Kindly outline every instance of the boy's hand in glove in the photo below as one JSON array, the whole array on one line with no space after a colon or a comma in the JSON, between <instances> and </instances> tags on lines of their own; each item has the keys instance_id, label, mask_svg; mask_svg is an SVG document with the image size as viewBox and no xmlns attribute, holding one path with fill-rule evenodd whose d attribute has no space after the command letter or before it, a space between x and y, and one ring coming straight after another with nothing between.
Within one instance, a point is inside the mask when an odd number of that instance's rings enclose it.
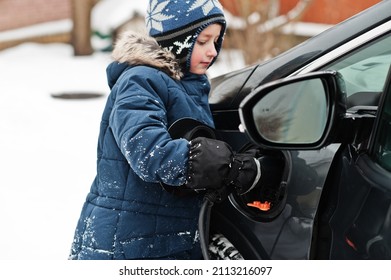
<instances>
[{"instance_id":1,"label":"boy's hand in glove","mask_svg":"<svg viewBox=\"0 0 391 280\"><path fill-rule=\"evenodd\" d=\"M260 165L257 159L257 154L256 150L251 150L245 153L239 153L235 154L227 143L218 140L202 137L198 137L190 141L189 164L186 187L197 190L220 189L225 186L233 186L239 194L244 194L253 188L258 182L260 178Z\"/></svg>"}]
</instances>

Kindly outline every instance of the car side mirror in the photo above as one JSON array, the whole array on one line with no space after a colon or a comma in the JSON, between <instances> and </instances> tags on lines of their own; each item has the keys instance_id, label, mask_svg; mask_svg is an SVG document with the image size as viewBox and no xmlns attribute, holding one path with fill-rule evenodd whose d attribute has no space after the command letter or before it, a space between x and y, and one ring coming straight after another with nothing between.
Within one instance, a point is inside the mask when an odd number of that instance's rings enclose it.
<instances>
[{"instance_id":1,"label":"car side mirror","mask_svg":"<svg viewBox=\"0 0 391 280\"><path fill-rule=\"evenodd\" d=\"M346 112L346 94L344 84L340 74L335 71L323 71L282 79L266 84L258 88L241 102L239 109L241 124L252 141L259 145L267 148L282 149L318 149L328 144L337 132L339 122L335 120L342 120Z\"/></svg>"}]
</instances>

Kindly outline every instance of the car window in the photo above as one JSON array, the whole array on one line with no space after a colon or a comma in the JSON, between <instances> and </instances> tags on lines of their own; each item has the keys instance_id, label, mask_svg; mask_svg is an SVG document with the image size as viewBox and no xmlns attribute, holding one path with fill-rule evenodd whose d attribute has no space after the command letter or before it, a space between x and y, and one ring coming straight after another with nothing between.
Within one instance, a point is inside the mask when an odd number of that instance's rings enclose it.
<instances>
[{"instance_id":1,"label":"car window","mask_svg":"<svg viewBox=\"0 0 391 280\"><path fill-rule=\"evenodd\" d=\"M391 87L388 87L388 90L383 109L379 116L380 117L379 124L377 131L377 136L375 142L374 149L375 159L378 163L380 165L387 170L391 172ZM391 78L390 74L389 76L390 80Z\"/></svg>"},{"instance_id":2,"label":"car window","mask_svg":"<svg viewBox=\"0 0 391 280\"><path fill-rule=\"evenodd\" d=\"M386 34L386 35L374 41L363 46L351 53L330 64L323 68L323 70L336 70L341 73L345 81L348 100L348 106L353 107L353 106L362 105L377 106L380 95L383 91L388 71L391 64L391 34Z\"/></svg>"}]
</instances>

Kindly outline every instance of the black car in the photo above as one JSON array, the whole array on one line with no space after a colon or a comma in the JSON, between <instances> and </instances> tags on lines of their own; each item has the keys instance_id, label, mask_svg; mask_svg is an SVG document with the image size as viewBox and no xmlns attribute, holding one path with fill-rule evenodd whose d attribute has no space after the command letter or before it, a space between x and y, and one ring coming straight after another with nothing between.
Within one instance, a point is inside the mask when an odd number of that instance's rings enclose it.
<instances>
[{"instance_id":1,"label":"black car","mask_svg":"<svg viewBox=\"0 0 391 280\"><path fill-rule=\"evenodd\" d=\"M262 200L260 189L255 189L242 196L232 193L224 202L213 204L209 224L212 241L211 252L225 239L243 259L391 259L391 77L390 73L391 57L391 1L384 1L308 40L273 59L213 79L210 100L218 136L229 143L236 151L244 151L250 147L258 147L261 151L285 160L284 167L274 171L281 174L281 181L277 188L277 198L266 206ZM216 252L217 258L230 258L220 252Z\"/></svg>"}]
</instances>

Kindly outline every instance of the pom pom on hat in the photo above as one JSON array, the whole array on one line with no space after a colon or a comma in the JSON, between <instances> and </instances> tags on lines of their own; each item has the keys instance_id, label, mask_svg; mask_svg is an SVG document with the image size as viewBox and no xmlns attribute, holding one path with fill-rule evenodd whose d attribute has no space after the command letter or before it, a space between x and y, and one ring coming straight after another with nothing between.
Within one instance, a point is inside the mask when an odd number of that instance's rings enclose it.
<instances>
[{"instance_id":1,"label":"pom pom on hat","mask_svg":"<svg viewBox=\"0 0 391 280\"><path fill-rule=\"evenodd\" d=\"M184 67L184 71L188 70L190 66L190 59L195 41L199 34L208 26L214 23L218 23L222 25L221 34L216 44L217 53L221 52L220 51L226 27L226 23L222 7L218 0L150 0L148 7L146 19L146 26L150 36L154 37L160 46L171 51Z\"/></svg>"}]
</instances>

